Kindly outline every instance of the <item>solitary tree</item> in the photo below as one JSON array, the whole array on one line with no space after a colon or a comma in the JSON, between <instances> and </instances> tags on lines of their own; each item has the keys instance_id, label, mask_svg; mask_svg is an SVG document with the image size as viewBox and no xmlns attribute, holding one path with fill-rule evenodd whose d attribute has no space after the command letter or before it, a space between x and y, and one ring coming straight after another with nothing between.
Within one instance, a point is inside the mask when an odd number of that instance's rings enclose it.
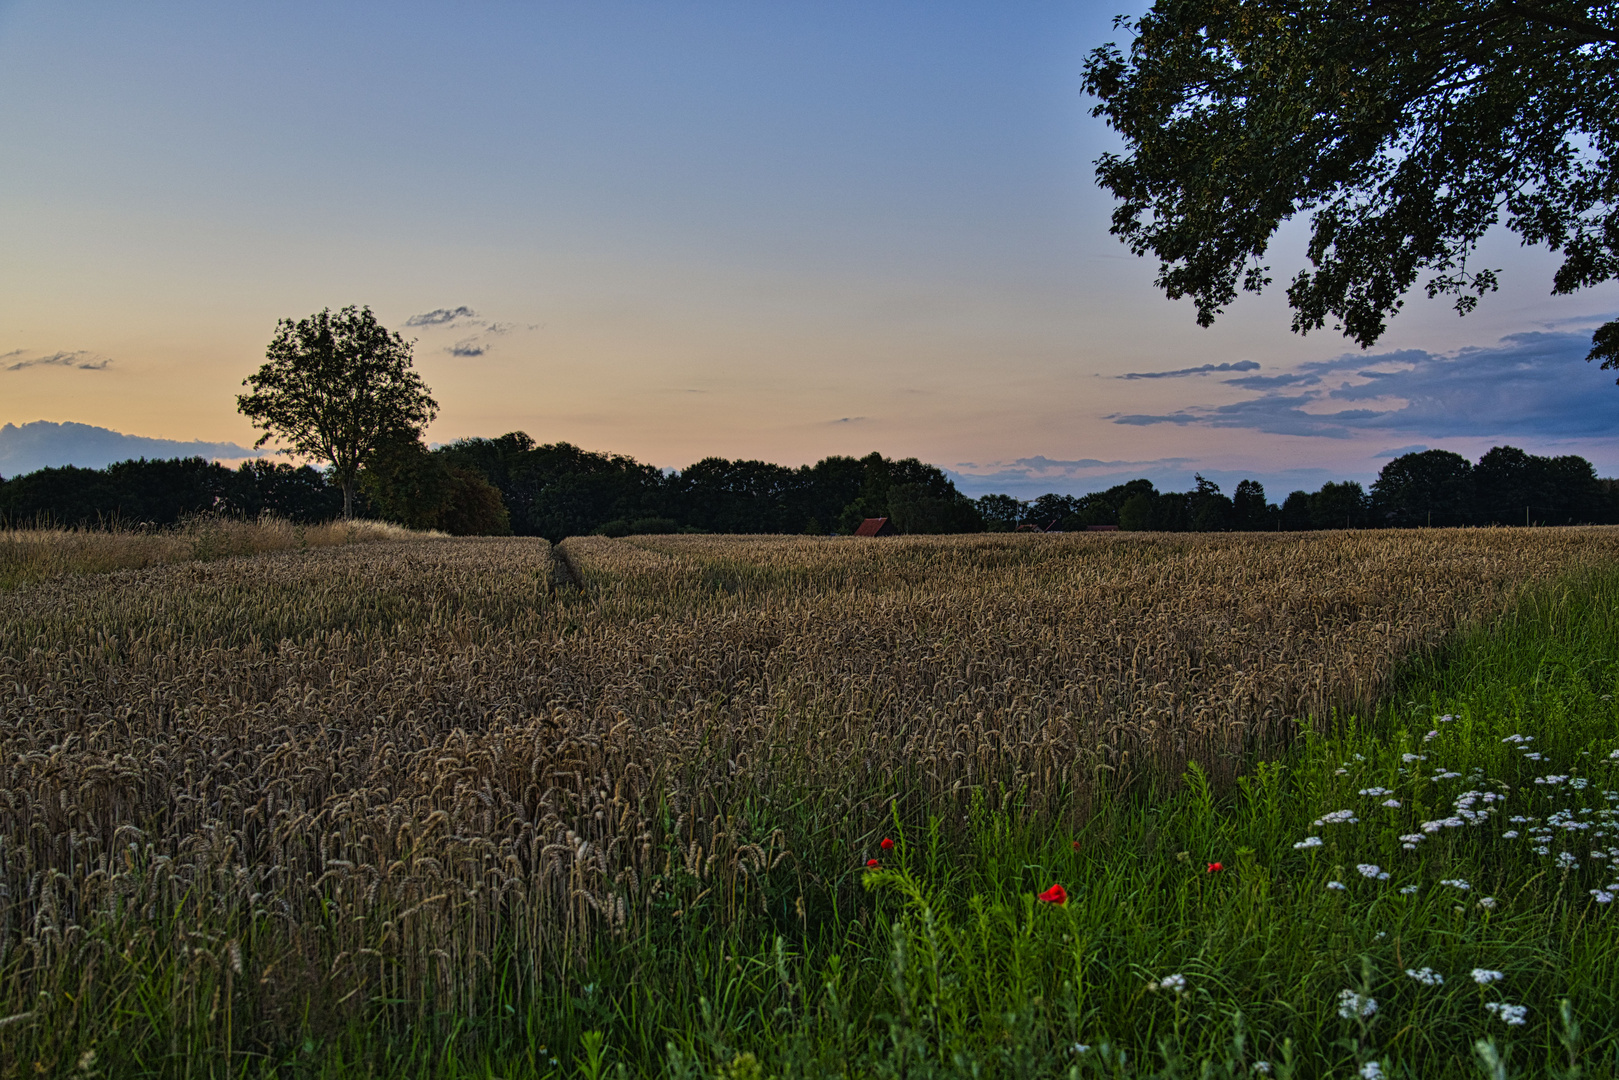
<instances>
[{"instance_id":1,"label":"solitary tree","mask_svg":"<svg viewBox=\"0 0 1619 1080\"><path fill-rule=\"evenodd\" d=\"M412 366L412 345L380 325L368 307L357 310L352 304L333 315L328 308L301 321L280 320L267 351L267 363L242 383L253 391L237 396L238 410L265 432L254 445L260 447L275 438L296 456L328 461L343 492L343 518L352 520L355 483L360 469L383 445L416 440L436 414L437 404Z\"/></svg>"},{"instance_id":2,"label":"solitary tree","mask_svg":"<svg viewBox=\"0 0 1619 1080\"><path fill-rule=\"evenodd\" d=\"M1160 259L1159 286L1172 298L1190 296L1205 327L1243 290L1258 292L1272 280L1262 257L1281 223L1296 214L1312 214L1308 262L1287 288L1297 333L1320 328L1329 320L1364 348L1377 341L1408 290L1425 274L1428 296L1450 294L1463 314L1497 286L1498 270L1477 266L1473 255L1486 231L1501 221L1524 241L1562 253L1552 292L1565 294L1619 275L1619 179L1614 160L1619 134L1619 7L1576 0L1159 0L1145 17L1115 23L1133 34L1127 54L1112 44L1094 50L1085 66L1084 87L1101 100L1093 111L1123 136L1126 150L1097 160L1098 181L1118 198L1111 227L1136 253ZM1588 358L1619 369L1619 321L1598 329Z\"/></svg>"}]
</instances>

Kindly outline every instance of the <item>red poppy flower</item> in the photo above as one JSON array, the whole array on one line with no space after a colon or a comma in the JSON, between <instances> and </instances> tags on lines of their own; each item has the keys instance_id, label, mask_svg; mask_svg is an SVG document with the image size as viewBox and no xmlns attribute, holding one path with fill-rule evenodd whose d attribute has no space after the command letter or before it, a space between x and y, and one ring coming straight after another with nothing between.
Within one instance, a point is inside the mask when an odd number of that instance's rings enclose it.
<instances>
[{"instance_id":1,"label":"red poppy flower","mask_svg":"<svg viewBox=\"0 0 1619 1080\"><path fill-rule=\"evenodd\" d=\"M878 868L880 865L880 861L875 858L870 858L866 864L867 868Z\"/></svg>"},{"instance_id":2,"label":"red poppy flower","mask_svg":"<svg viewBox=\"0 0 1619 1080\"><path fill-rule=\"evenodd\" d=\"M1212 862L1207 864L1207 873L1216 873L1223 870L1223 865L1219 862Z\"/></svg>"},{"instance_id":3,"label":"red poppy flower","mask_svg":"<svg viewBox=\"0 0 1619 1080\"><path fill-rule=\"evenodd\" d=\"M894 841L890 838L885 837L881 841L879 846L883 851L887 852L892 850L894 846Z\"/></svg>"},{"instance_id":4,"label":"red poppy flower","mask_svg":"<svg viewBox=\"0 0 1619 1080\"><path fill-rule=\"evenodd\" d=\"M1080 841L1076 839L1072 841L1072 846L1073 850L1078 851L1080 850Z\"/></svg>"},{"instance_id":5,"label":"red poppy flower","mask_svg":"<svg viewBox=\"0 0 1619 1080\"><path fill-rule=\"evenodd\" d=\"M1042 902L1060 905L1066 905L1068 898L1065 887L1060 884L1054 884L1047 890L1038 895L1038 899Z\"/></svg>"}]
</instances>

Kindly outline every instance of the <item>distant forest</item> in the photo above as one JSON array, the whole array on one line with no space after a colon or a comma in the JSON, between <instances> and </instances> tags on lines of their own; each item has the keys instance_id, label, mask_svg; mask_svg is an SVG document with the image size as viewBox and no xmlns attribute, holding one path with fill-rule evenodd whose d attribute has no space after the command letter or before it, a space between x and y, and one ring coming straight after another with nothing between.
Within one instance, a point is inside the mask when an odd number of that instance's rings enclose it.
<instances>
[{"instance_id":1,"label":"distant forest","mask_svg":"<svg viewBox=\"0 0 1619 1080\"><path fill-rule=\"evenodd\" d=\"M1540 457L1506 445L1492 449L1476 463L1442 449L1407 454L1388 462L1369 491L1354 481L1326 483L1316 492L1294 491L1275 504L1257 481L1243 480L1230 495L1200 476L1190 492L1160 492L1145 478L1082 496L1048 494L1028 502L997 493L969 500L939 468L911 458L833 456L797 469L759 461L708 458L671 474L626 456L587 451L566 443L538 444L519 431L493 439L471 438L431 450L416 443L396 448L366 468L362 481L363 515L459 535L534 535L555 541L570 535L687 532L849 534L867 517L888 517L901 533L929 534L1116 526L1124 530L1241 531L1430 526L1619 523L1619 481L1598 478L1591 463L1578 456ZM330 520L341 513L342 494L319 469L258 461L230 469L200 458L122 461L104 469L48 468L0 481L0 522L11 527L162 527L205 513L253 518L268 512L300 523Z\"/></svg>"}]
</instances>

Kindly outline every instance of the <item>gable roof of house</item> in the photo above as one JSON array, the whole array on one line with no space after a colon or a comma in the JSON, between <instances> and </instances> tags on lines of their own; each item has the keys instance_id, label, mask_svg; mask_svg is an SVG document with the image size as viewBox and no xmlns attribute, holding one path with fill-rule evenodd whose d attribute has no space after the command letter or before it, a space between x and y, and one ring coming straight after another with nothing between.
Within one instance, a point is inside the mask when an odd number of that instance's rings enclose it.
<instances>
[{"instance_id":1,"label":"gable roof of house","mask_svg":"<svg viewBox=\"0 0 1619 1080\"><path fill-rule=\"evenodd\" d=\"M897 535L897 530L887 517L866 518L855 532L854 536L865 536L872 537Z\"/></svg>"}]
</instances>

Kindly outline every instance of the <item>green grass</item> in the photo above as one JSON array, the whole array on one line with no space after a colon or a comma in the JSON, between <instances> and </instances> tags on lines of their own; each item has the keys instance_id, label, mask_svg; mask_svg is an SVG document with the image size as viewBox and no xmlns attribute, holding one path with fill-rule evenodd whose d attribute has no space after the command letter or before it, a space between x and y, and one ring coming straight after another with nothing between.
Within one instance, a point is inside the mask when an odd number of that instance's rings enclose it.
<instances>
[{"instance_id":1,"label":"green grass","mask_svg":"<svg viewBox=\"0 0 1619 1080\"><path fill-rule=\"evenodd\" d=\"M519 999L492 983L481 1013L401 1026L381 1004L373 1022L310 1035L300 1046L248 1048L230 1058L203 1058L165 1041L170 1019L126 1001L95 1047L50 1047L48 1031L24 1035L53 1072L104 1075L833 1077L1234 1076L1352 1076L1372 1062L1387 1076L1619 1076L1619 902L1600 904L1590 891L1619 879L1619 576L1619 572L1571 579L1402 671L1390 700L1371 718L1345 718L1331 737L1309 737L1282 760L1255 764L1232 795L1217 797L1195 771L1172 797L1104 805L1077 836L1016 815L975 810L963 830L942 828L898 789L889 820L832 823L759 807L753 829L782 828L802 855L799 889L766 888L747 898L757 915L724 932L679 888L645 935L601 947L538 999ZM1458 796L1480 792L1468 812L1492 811L1481 823L1421 828L1456 816ZM1376 1012L1341 1017L1345 993L1376 1001ZM1524 1005L1523 1024L1509 1025L1486 1004ZM1039 902L1036 894L1059 882L1069 893L1065 906ZM1552 827L1546 844L1532 838L1559 815L1585 828ZM1347 809L1358 822L1316 825L1327 813ZM1405 973L1427 968L1444 978L1428 986ZM1503 975L1485 986L1469 975L1476 967ZM159 988L164 962L153 956L149 976Z\"/></svg>"}]
</instances>

